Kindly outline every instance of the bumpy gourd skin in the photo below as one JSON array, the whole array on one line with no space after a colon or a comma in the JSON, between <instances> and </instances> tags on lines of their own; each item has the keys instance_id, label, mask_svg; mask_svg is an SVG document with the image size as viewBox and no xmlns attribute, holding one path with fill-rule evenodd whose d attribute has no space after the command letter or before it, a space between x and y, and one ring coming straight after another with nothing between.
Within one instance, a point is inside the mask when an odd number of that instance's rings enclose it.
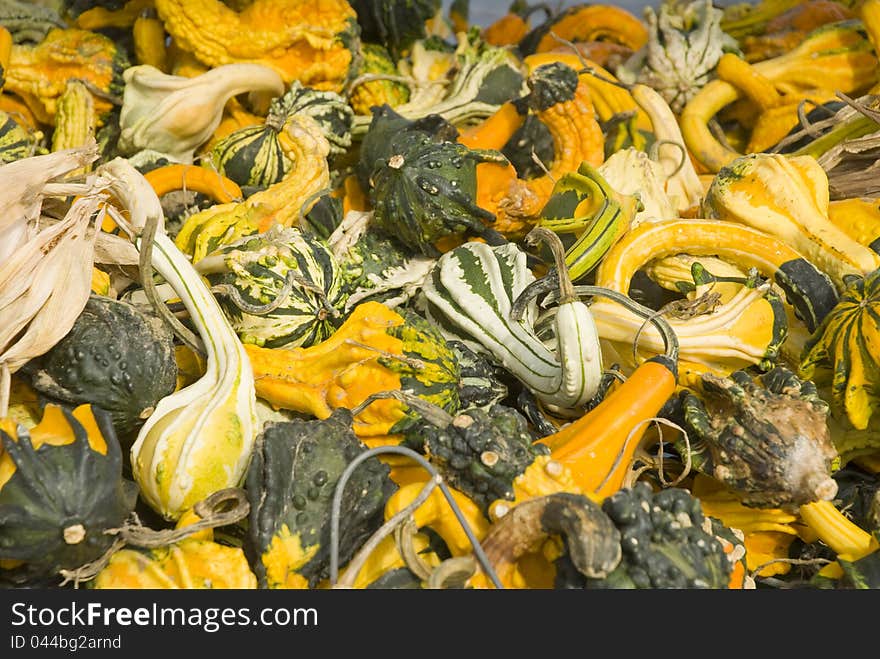
<instances>
[{"instance_id":1,"label":"bumpy gourd skin","mask_svg":"<svg viewBox=\"0 0 880 659\"><path fill-rule=\"evenodd\" d=\"M331 505L337 483L347 465L366 449L352 431L353 418L349 410L339 407L327 420L300 420L267 424L256 445L247 477L247 490L251 506L248 549L261 587L276 588L298 588L313 587L329 574ZM390 468L373 456L360 465L346 484L340 511L340 564L344 565L382 521L385 502L396 487L388 476Z\"/></svg>"},{"instance_id":2,"label":"bumpy gourd skin","mask_svg":"<svg viewBox=\"0 0 880 659\"><path fill-rule=\"evenodd\" d=\"M238 13L219 0L157 0L156 9L170 36L184 50L193 53L198 60L211 67L242 61L258 62L275 68L287 83L296 80L313 87L338 91L348 75L352 54L346 42L350 37L356 18L355 12L346 0L257 0Z\"/></svg>"},{"instance_id":3,"label":"bumpy gourd skin","mask_svg":"<svg viewBox=\"0 0 880 659\"><path fill-rule=\"evenodd\" d=\"M515 497L514 482L539 455L550 455L549 447L534 443L526 419L517 410L501 405L494 405L488 411L477 407L460 412L445 429L424 420L406 432L407 444L426 453L451 485L473 499L486 513L493 502L499 499L512 501Z\"/></svg>"},{"instance_id":4,"label":"bumpy gourd skin","mask_svg":"<svg viewBox=\"0 0 880 659\"><path fill-rule=\"evenodd\" d=\"M174 391L177 373L172 333L158 317L145 314L129 303L92 295L68 334L46 353L25 366L24 370L30 375L32 386L45 395L69 404L93 403L109 412L118 433L128 433L139 427L150 414L160 399Z\"/></svg>"},{"instance_id":5,"label":"bumpy gourd skin","mask_svg":"<svg viewBox=\"0 0 880 659\"><path fill-rule=\"evenodd\" d=\"M559 575L567 578L570 583L560 584L556 587L573 587L627 589L669 588L676 589L727 589L733 567L720 541L707 529L706 518L701 509L699 501L686 490L678 488L670 488L654 493L647 483L638 481L633 488L620 490L603 502L602 509L611 518L621 535L622 559L616 568L604 579L583 578L579 585L573 570L560 570Z\"/></svg>"},{"instance_id":6,"label":"bumpy gourd skin","mask_svg":"<svg viewBox=\"0 0 880 659\"><path fill-rule=\"evenodd\" d=\"M46 124L53 125L58 101L66 89L68 80L74 78L84 80L102 92L121 97L123 86L122 73L130 65L126 52L107 36L86 30L70 28L50 30L44 40L36 45L13 45L4 90L21 96L39 121ZM96 120L99 126L103 124L103 116L113 108L110 101L95 95Z\"/></svg>"}]
</instances>

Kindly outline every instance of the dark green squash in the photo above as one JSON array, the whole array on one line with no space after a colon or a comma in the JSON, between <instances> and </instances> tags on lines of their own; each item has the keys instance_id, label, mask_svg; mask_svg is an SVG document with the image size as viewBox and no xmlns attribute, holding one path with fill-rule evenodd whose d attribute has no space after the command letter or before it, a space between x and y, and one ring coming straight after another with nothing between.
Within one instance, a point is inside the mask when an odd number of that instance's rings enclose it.
<instances>
[{"instance_id":1,"label":"dark green squash","mask_svg":"<svg viewBox=\"0 0 880 659\"><path fill-rule=\"evenodd\" d=\"M29 376L32 386L49 399L73 405L90 403L109 412L116 430L120 435L129 433L142 425L160 399L173 392L176 386L177 366L174 357L173 335L163 321L156 316L146 314L130 303L92 294L69 333L50 350L24 367L23 372Z\"/></svg>"},{"instance_id":2,"label":"dark green squash","mask_svg":"<svg viewBox=\"0 0 880 659\"><path fill-rule=\"evenodd\" d=\"M0 582L19 583L46 582L57 578L61 569L72 570L99 558L113 543L114 536L105 532L123 524L135 507L138 486L122 477L122 453L109 416L99 409L84 405L72 411L53 405L47 405L41 422L29 431L20 426L10 434L0 427L0 553L0 560L10 569L0 569Z\"/></svg>"},{"instance_id":3,"label":"dark green squash","mask_svg":"<svg viewBox=\"0 0 880 659\"><path fill-rule=\"evenodd\" d=\"M526 419L517 410L501 405L493 405L489 410L475 407L460 411L444 428L431 421L424 420L409 428L404 435L407 445L428 455L431 461L450 484L471 498L488 514L490 504L499 499L514 500L513 480L527 469L539 455L549 455L550 449L542 444L535 444Z\"/></svg>"},{"instance_id":4,"label":"dark green squash","mask_svg":"<svg viewBox=\"0 0 880 659\"><path fill-rule=\"evenodd\" d=\"M441 0L354 0L350 2L357 15L357 21L361 29L361 38L366 41L385 44L395 60L406 54L414 42L426 36L426 22L437 14L442 4Z\"/></svg>"},{"instance_id":5,"label":"dark green squash","mask_svg":"<svg viewBox=\"0 0 880 659\"><path fill-rule=\"evenodd\" d=\"M340 407L326 420L296 420L267 424L258 437L246 481L250 510L247 551L261 588L311 588L329 575L331 518L331 507L336 484L348 464L367 449L352 431L353 416L349 410ZM389 477L390 468L373 456L359 466L347 483L341 500L339 535L339 563L341 567L350 560L368 536L382 524L385 503L396 487Z\"/></svg>"},{"instance_id":6,"label":"dark green squash","mask_svg":"<svg viewBox=\"0 0 880 659\"><path fill-rule=\"evenodd\" d=\"M487 242L493 242L488 225L494 221L494 215L476 205L476 165L481 162L507 162L503 155L496 151L472 150L457 142L437 139L430 134L417 130L406 130L391 135L380 157L365 166L371 171L369 196L374 210L373 220L377 227L400 240L409 248L429 256L439 256L441 252L435 245L436 241L447 236L463 237L469 233L487 238ZM380 125L386 115L375 113L370 130Z\"/></svg>"}]
</instances>

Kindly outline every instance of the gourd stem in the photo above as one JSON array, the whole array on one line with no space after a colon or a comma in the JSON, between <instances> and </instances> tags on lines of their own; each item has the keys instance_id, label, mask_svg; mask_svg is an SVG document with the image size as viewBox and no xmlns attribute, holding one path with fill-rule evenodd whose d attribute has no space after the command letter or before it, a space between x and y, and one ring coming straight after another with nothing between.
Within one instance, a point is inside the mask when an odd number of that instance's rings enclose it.
<instances>
[{"instance_id":1,"label":"gourd stem","mask_svg":"<svg viewBox=\"0 0 880 659\"><path fill-rule=\"evenodd\" d=\"M416 505L414 500L410 505L403 508L411 513L402 523L398 524L394 530L394 538L397 549L406 567L420 579L427 582L432 574L432 568L420 557L413 544L413 538L418 532L414 517L415 512L421 504ZM430 491L433 492L433 486Z\"/></svg>"},{"instance_id":2,"label":"gourd stem","mask_svg":"<svg viewBox=\"0 0 880 659\"><path fill-rule=\"evenodd\" d=\"M166 304L158 294L152 275L153 271L152 256L154 241L158 225L158 217L152 214L148 214L140 238L140 246L139 265L144 293L154 310L170 327L175 334L183 343L197 354L203 357L207 354L202 341L175 316L171 313Z\"/></svg>"},{"instance_id":3,"label":"gourd stem","mask_svg":"<svg viewBox=\"0 0 880 659\"><path fill-rule=\"evenodd\" d=\"M436 468L418 452L403 446L380 446L368 450L360 454L346 467L335 487L331 511L330 548L330 571L329 580L331 588L337 583L339 567L339 527L342 495L346 484L357 467L366 460L372 457L384 454L396 454L409 457L416 461L438 481L438 486L449 504L473 548L473 552L476 558L496 589L504 588L480 542L476 537L468 522Z\"/></svg>"},{"instance_id":4,"label":"gourd stem","mask_svg":"<svg viewBox=\"0 0 880 659\"><path fill-rule=\"evenodd\" d=\"M584 73L594 77L602 82L616 86L627 90L631 89L632 85L628 85L618 80L610 79L596 71L587 61L575 44L571 41L559 36L556 32L551 30L550 35L556 40L571 49L581 64L583 68L577 72L579 75Z\"/></svg>"},{"instance_id":5,"label":"gourd stem","mask_svg":"<svg viewBox=\"0 0 880 659\"><path fill-rule=\"evenodd\" d=\"M389 390L375 393L369 396L361 403L350 411L355 417L366 409L372 402L382 399L394 399L409 406L420 414L423 418L439 428L447 428L453 421L453 416L441 407L407 392L400 390Z\"/></svg>"},{"instance_id":6,"label":"gourd stem","mask_svg":"<svg viewBox=\"0 0 880 659\"><path fill-rule=\"evenodd\" d=\"M350 97L354 89L362 84L377 81L385 81L396 82L404 84L408 87L411 92L415 89L416 81L410 77L390 74L372 73L368 73L359 76L352 80L347 86L343 95L346 99Z\"/></svg>"},{"instance_id":7,"label":"gourd stem","mask_svg":"<svg viewBox=\"0 0 880 659\"><path fill-rule=\"evenodd\" d=\"M565 262L565 249L560 239L553 231L541 226L535 226L525 238L526 244L534 244L540 241L547 245L551 252L556 266L559 290L558 292L559 304L567 304L578 300Z\"/></svg>"},{"instance_id":8,"label":"gourd stem","mask_svg":"<svg viewBox=\"0 0 880 659\"><path fill-rule=\"evenodd\" d=\"M664 343L665 355L677 364L679 351L679 344L677 336L669 323L655 311L640 304L626 295L608 288L584 285L575 285L573 289L576 297L585 296L604 296L620 304L632 312L644 318L656 326ZM517 321L521 320L526 308L531 300L542 295L547 295L545 302L549 304L555 301L559 296L559 292L555 289L552 275L548 275L529 284L520 294L512 305L510 315L511 319Z\"/></svg>"}]
</instances>

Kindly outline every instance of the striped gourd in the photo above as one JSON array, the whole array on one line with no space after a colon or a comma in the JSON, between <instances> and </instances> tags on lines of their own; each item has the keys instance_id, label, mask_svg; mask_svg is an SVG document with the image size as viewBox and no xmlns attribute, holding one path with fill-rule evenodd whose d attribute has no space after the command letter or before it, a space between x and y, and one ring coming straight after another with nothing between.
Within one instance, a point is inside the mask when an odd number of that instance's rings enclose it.
<instances>
[{"instance_id":1,"label":"striped gourd","mask_svg":"<svg viewBox=\"0 0 880 659\"><path fill-rule=\"evenodd\" d=\"M532 301L520 322L510 318L513 302L535 278L527 266L525 252L512 243L494 247L478 242L469 242L442 255L422 286L428 315L450 338L462 340L475 351L489 354L534 392L539 401L563 411L583 406L596 394L601 376L601 355L598 341L588 308L578 300L559 305L554 319L555 351L550 349L536 334L533 327L537 314L537 305Z\"/></svg>"},{"instance_id":2,"label":"striped gourd","mask_svg":"<svg viewBox=\"0 0 880 659\"><path fill-rule=\"evenodd\" d=\"M343 290L343 279L336 259L323 242L302 232L297 228L284 228L276 225L263 234L244 237L219 249L198 262L196 268L201 274L206 275L228 318L242 342L267 347L308 347L329 337L341 321L347 295Z\"/></svg>"},{"instance_id":3,"label":"striped gourd","mask_svg":"<svg viewBox=\"0 0 880 659\"><path fill-rule=\"evenodd\" d=\"M880 343L880 270L866 276L853 278L837 305L825 318L822 324L807 343L800 366L799 376L815 380L818 386L830 386L832 410L839 417L845 417L854 428L861 430L868 428L872 415L880 406L880 399L877 395L880 385L880 367L877 362Z\"/></svg>"},{"instance_id":4,"label":"striped gourd","mask_svg":"<svg viewBox=\"0 0 880 659\"><path fill-rule=\"evenodd\" d=\"M25 128L19 124L7 113L0 110L0 163L7 163L31 156L43 151L38 145L38 139L42 137L42 133L31 133Z\"/></svg>"},{"instance_id":5,"label":"striped gourd","mask_svg":"<svg viewBox=\"0 0 880 659\"><path fill-rule=\"evenodd\" d=\"M84 84L77 80L69 80L64 91L57 103L54 127L52 138L52 151L83 146L95 137L95 122L94 101L92 95Z\"/></svg>"},{"instance_id":6,"label":"striped gourd","mask_svg":"<svg viewBox=\"0 0 880 659\"><path fill-rule=\"evenodd\" d=\"M330 147L330 156L345 152L351 144L351 126L353 111L341 96L333 92L315 90L294 82L286 93L273 101L265 121L261 124L246 126L236 130L218 141L210 151L207 165L236 182L246 190L261 190L281 180L290 172L294 164L290 138L286 130L289 119L295 115L308 115L317 122Z\"/></svg>"},{"instance_id":7,"label":"striped gourd","mask_svg":"<svg viewBox=\"0 0 880 659\"><path fill-rule=\"evenodd\" d=\"M372 107L387 104L392 107L408 102L410 95L409 87L405 83L392 79L373 79L372 76L399 76L398 70L386 48L382 44L362 43L361 48L362 62L357 76L349 87L349 103L357 115L370 115Z\"/></svg>"}]
</instances>

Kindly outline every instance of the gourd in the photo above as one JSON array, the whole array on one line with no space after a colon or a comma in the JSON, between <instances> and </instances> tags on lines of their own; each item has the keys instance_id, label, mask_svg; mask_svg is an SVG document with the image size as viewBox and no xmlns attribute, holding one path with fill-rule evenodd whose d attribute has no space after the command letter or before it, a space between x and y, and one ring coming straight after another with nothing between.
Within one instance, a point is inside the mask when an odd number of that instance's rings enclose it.
<instances>
[{"instance_id":1,"label":"gourd","mask_svg":"<svg viewBox=\"0 0 880 659\"><path fill-rule=\"evenodd\" d=\"M70 331L45 354L29 362L24 368L34 388L52 399L73 405L89 403L108 412L118 434L125 435L139 427L151 414L160 400L174 391L177 373L171 332L158 317L147 314L126 302L92 294Z\"/></svg>"},{"instance_id":2,"label":"gourd","mask_svg":"<svg viewBox=\"0 0 880 659\"><path fill-rule=\"evenodd\" d=\"M552 348L548 347L536 334L533 327L538 309L532 302L521 321L511 319L510 314L514 301L535 278L527 266L525 252L513 243L494 247L479 242L468 242L442 255L422 286L428 317L451 339L459 339L475 351L488 354L530 389L541 402L568 414L586 404L597 392L601 378L602 358L594 322L588 308L573 296L564 265L558 264L562 296L554 318ZM533 236L554 236L548 229L538 228Z\"/></svg>"},{"instance_id":3,"label":"gourd","mask_svg":"<svg viewBox=\"0 0 880 659\"><path fill-rule=\"evenodd\" d=\"M213 530L209 528L172 543L146 550L124 548L112 553L105 567L87 584L90 589L257 589L257 580L242 549L215 542ZM183 529L201 519L195 513L189 512L178 520L175 530Z\"/></svg>"},{"instance_id":4,"label":"gourd","mask_svg":"<svg viewBox=\"0 0 880 659\"><path fill-rule=\"evenodd\" d=\"M556 79L556 89L568 87L571 91L552 105L542 107L535 115L548 129L552 137L554 158L547 172L542 176L530 179L520 179L512 165L485 164L477 168L478 205L496 216L494 228L512 240L521 237L536 223L542 208L549 198L556 181L568 172L574 171L584 162L596 168L604 161L604 138L592 104L589 85L583 80L588 74L577 76L575 71L566 65L557 63L536 66L530 73L530 79L548 76Z\"/></svg>"},{"instance_id":5,"label":"gourd","mask_svg":"<svg viewBox=\"0 0 880 659\"><path fill-rule=\"evenodd\" d=\"M269 348L309 347L328 338L341 322L346 296L343 290L340 268L333 255L324 243L304 234L297 227L285 228L276 225L264 233L245 237L224 246L197 262L196 270L207 278L226 315L242 342Z\"/></svg>"},{"instance_id":6,"label":"gourd","mask_svg":"<svg viewBox=\"0 0 880 659\"><path fill-rule=\"evenodd\" d=\"M0 22L7 34L10 42L18 44L29 43L40 43L51 29L67 27L57 10L52 7L19 0L6 0L0 8ZM8 62L7 58L4 68Z\"/></svg>"},{"instance_id":7,"label":"gourd","mask_svg":"<svg viewBox=\"0 0 880 659\"><path fill-rule=\"evenodd\" d=\"M441 0L380 0L376 1L366 0L352 0L351 4L357 16L357 21L361 29L361 37L366 41L385 44L395 62L408 53L414 42L426 37L426 22L433 18L441 8Z\"/></svg>"},{"instance_id":8,"label":"gourd","mask_svg":"<svg viewBox=\"0 0 880 659\"><path fill-rule=\"evenodd\" d=\"M258 439L247 475L247 490L251 508L249 519L247 549L262 588L311 588L329 574L331 519L331 507L337 483L346 467L366 449L352 431L353 416L349 410L338 408L324 420L297 420L267 424ZM359 465L342 493L339 522L339 556L341 564L347 562L371 533L380 526L387 498L397 488L388 476L390 468L372 456Z\"/></svg>"},{"instance_id":9,"label":"gourd","mask_svg":"<svg viewBox=\"0 0 880 659\"><path fill-rule=\"evenodd\" d=\"M373 160L361 160L371 184L369 195L374 210L373 223L388 234L398 237L404 245L427 256L438 256L440 251L435 244L439 239L449 236L462 237L467 233L486 234L486 225L492 222L492 215L474 204L477 186L476 169L478 162L496 162L505 160L500 153L472 150L453 141L436 139L428 133L416 130L406 130L391 136L379 157ZM385 105L380 112L376 112L370 128L384 133L382 121L394 121L401 118ZM376 155L370 151L362 150L362 154Z\"/></svg>"},{"instance_id":10,"label":"gourd","mask_svg":"<svg viewBox=\"0 0 880 659\"><path fill-rule=\"evenodd\" d=\"M57 151L69 148L82 147L95 138L95 121L94 98L82 82L76 80L72 80L67 83L66 89L57 102L54 126L52 137L52 151Z\"/></svg>"},{"instance_id":11,"label":"gourd","mask_svg":"<svg viewBox=\"0 0 880 659\"><path fill-rule=\"evenodd\" d=\"M861 21L845 21L821 27L809 33L803 41L786 54L756 63L753 69L772 82L774 86L789 93L820 88L834 89L849 94L868 88L876 81L876 61ZM717 113L744 95L740 90L724 80L713 80L704 86L684 107L680 116L680 126L686 145L697 162L711 173L716 173L723 167L742 155L734 149L721 143L711 133L707 125Z\"/></svg>"},{"instance_id":12,"label":"gourd","mask_svg":"<svg viewBox=\"0 0 880 659\"><path fill-rule=\"evenodd\" d=\"M572 282L581 279L597 265L613 245L630 227L641 202L637 196L620 194L612 188L600 172L585 162L574 172L569 172L556 181L551 194L542 211L538 226L550 229L558 234L571 235L565 254L565 264Z\"/></svg>"},{"instance_id":13,"label":"gourd","mask_svg":"<svg viewBox=\"0 0 880 659\"><path fill-rule=\"evenodd\" d=\"M125 85L119 123L121 130L117 146L120 155L130 155L140 150L148 149L164 153L174 162L191 163L195 150L210 138L221 119L224 104L232 97L245 92L265 92L273 97L283 94L285 84L276 72L264 65L239 63L219 66L192 78L166 74L151 65L138 65L127 68L123 75Z\"/></svg>"},{"instance_id":14,"label":"gourd","mask_svg":"<svg viewBox=\"0 0 880 659\"><path fill-rule=\"evenodd\" d=\"M141 428L131 448L132 472L141 489L142 498L167 520L178 519L184 511L217 490L236 486L244 475L256 435L256 401L252 374L245 351L214 297L190 262L176 247L161 227L162 214L160 201L142 175L123 159L118 158L100 167L101 171L110 174L110 189L132 219L115 218L129 235L137 240L139 251L145 249L141 233L145 230L155 232L149 261L183 303L200 338L206 358L204 375L194 383L161 399L154 412ZM151 276L151 272L143 272L144 281Z\"/></svg>"},{"instance_id":15,"label":"gourd","mask_svg":"<svg viewBox=\"0 0 880 659\"><path fill-rule=\"evenodd\" d=\"M152 168L143 175L159 198L170 192L186 190L207 195L219 204L231 203L242 198L242 192L237 183L215 171L195 165L189 165L177 163L172 163Z\"/></svg>"},{"instance_id":16,"label":"gourd","mask_svg":"<svg viewBox=\"0 0 880 659\"><path fill-rule=\"evenodd\" d=\"M44 39L37 45L13 44L3 90L20 96L41 123L53 125L58 100L64 93L69 79L74 78L86 81L99 91L114 97L121 96L124 83L123 74L129 65L126 51L107 36L86 30L71 28L63 29L55 28L50 30ZM99 126L104 124L104 115L113 109L113 104L95 94L95 122Z\"/></svg>"},{"instance_id":17,"label":"gourd","mask_svg":"<svg viewBox=\"0 0 880 659\"><path fill-rule=\"evenodd\" d=\"M814 158L807 156L788 156L780 154L750 154L735 160L718 172L708 190L703 203L706 217L746 224L778 238L800 252L805 258L831 277L840 291L844 288L844 278L848 275L865 275L880 267L880 255L851 239L828 219L829 196L827 174Z\"/></svg>"},{"instance_id":18,"label":"gourd","mask_svg":"<svg viewBox=\"0 0 880 659\"><path fill-rule=\"evenodd\" d=\"M645 14L647 33L645 43L636 48L637 52L616 69L616 73L623 83L641 83L657 91L674 113L679 114L685 105L711 78L722 53L737 51L738 46L735 40L724 32L720 25L723 11L713 6L711 0L695 0L681 3L661 3L657 12L651 7L646 7Z\"/></svg>"},{"instance_id":19,"label":"gourd","mask_svg":"<svg viewBox=\"0 0 880 659\"><path fill-rule=\"evenodd\" d=\"M307 0L256 0L238 12L219 0L156 0L155 6L168 34L180 48L191 53L204 65L213 68L235 63L258 63L274 69L287 85L296 80L307 86L338 92L348 75L352 59L350 44L356 37L356 13L346 0L328 0L317 3Z\"/></svg>"},{"instance_id":20,"label":"gourd","mask_svg":"<svg viewBox=\"0 0 880 659\"><path fill-rule=\"evenodd\" d=\"M786 368L776 367L755 380L746 371L736 371L725 379L708 373L702 375L698 392L683 391L681 395L682 412L689 439L687 445L681 436L674 443L677 450L697 470L712 476L737 493L745 506L794 509L814 501L831 500L837 492L837 484L831 476L831 463L838 455L831 441L827 423L828 405L819 396L813 382L801 380Z\"/></svg>"},{"instance_id":21,"label":"gourd","mask_svg":"<svg viewBox=\"0 0 880 659\"><path fill-rule=\"evenodd\" d=\"M0 110L0 164L4 164L32 156L37 154L40 149L40 141L43 133L33 133L19 123L7 112Z\"/></svg>"},{"instance_id":22,"label":"gourd","mask_svg":"<svg viewBox=\"0 0 880 659\"><path fill-rule=\"evenodd\" d=\"M330 175L327 159L329 145L316 120L304 115L292 116L286 126L294 166L282 180L261 191L252 194L242 202L216 205L194 214L187 219L175 238L175 244L196 263L218 247L243 237L268 230L274 223L288 228L298 222L301 215L307 213L321 191L329 187Z\"/></svg>"},{"instance_id":23,"label":"gourd","mask_svg":"<svg viewBox=\"0 0 880 659\"><path fill-rule=\"evenodd\" d=\"M781 288L797 316L812 332L837 302L838 295L831 279L785 243L762 232L736 223L702 219L682 219L656 223L643 223L632 229L610 250L596 272L596 284L622 292L628 290L634 273L650 260L680 253L717 256L746 270L754 268ZM773 360L786 336L786 314L775 294L767 289L743 288L735 299L721 305L711 313L686 320L668 319L679 338L682 361L701 364L725 374L767 360ZM616 342L630 342L643 323L633 317L623 323L625 317L608 302L599 299L591 306L601 338ZM660 343L653 329L646 326L640 337L640 346L659 348ZM621 348L621 355L629 354L631 347Z\"/></svg>"},{"instance_id":24,"label":"gourd","mask_svg":"<svg viewBox=\"0 0 880 659\"><path fill-rule=\"evenodd\" d=\"M512 96L511 90L524 91L524 80L520 62L509 49L490 46L472 32L458 34L458 45L453 53L430 50L421 42L416 42L410 59L412 63L407 71L415 81L408 102L395 106L395 113L414 121L435 113L456 126L465 126L491 115ZM369 128L373 117L357 115L354 120L352 132L355 137L362 136ZM431 69L443 67L449 69L436 74ZM452 78L447 85L444 78ZM399 62L399 68L403 69L403 62Z\"/></svg>"},{"instance_id":25,"label":"gourd","mask_svg":"<svg viewBox=\"0 0 880 659\"><path fill-rule=\"evenodd\" d=\"M360 47L361 62L356 77L346 87L349 103L356 115L371 115L372 108L386 104L393 107L406 103L410 97L409 87L404 83L397 80L399 72L388 50L380 43L361 42Z\"/></svg>"},{"instance_id":26,"label":"gourd","mask_svg":"<svg viewBox=\"0 0 880 659\"><path fill-rule=\"evenodd\" d=\"M403 391L433 403L453 414L459 407L458 394L459 370L452 352L437 329L412 311L398 313L377 302L365 302L357 305L344 323L326 340L309 348L272 349L246 344L245 349L252 365L257 395L275 407L311 415L321 419L328 418L337 407L353 410L362 406L372 394L387 391ZM393 398L371 401L355 414L353 429L356 435L370 447L402 441L401 433L420 417L418 412Z\"/></svg>"},{"instance_id":27,"label":"gourd","mask_svg":"<svg viewBox=\"0 0 880 659\"><path fill-rule=\"evenodd\" d=\"M854 241L870 248L874 251L880 253L880 209L880 199L867 197L865 198L850 198L831 201L828 208L828 217L830 221Z\"/></svg>"},{"instance_id":28,"label":"gourd","mask_svg":"<svg viewBox=\"0 0 880 659\"><path fill-rule=\"evenodd\" d=\"M67 14L74 19L77 27L88 30L98 30L106 28L130 28L142 12L153 5L153 0L101 0L97 2L86 0L70 0L66 3L67 7Z\"/></svg>"},{"instance_id":29,"label":"gourd","mask_svg":"<svg viewBox=\"0 0 880 659\"><path fill-rule=\"evenodd\" d=\"M800 364L799 375L815 381L818 386L830 386L830 400L834 415L845 418L857 429L866 429L874 412L880 405L874 392L877 380L876 353L877 337L880 327L877 318L876 305L880 291L880 269L862 277L852 278L838 303L824 319L807 344Z\"/></svg>"},{"instance_id":30,"label":"gourd","mask_svg":"<svg viewBox=\"0 0 880 659\"><path fill-rule=\"evenodd\" d=\"M153 66L166 74L170 72L166 42L167 36L162 22L158 17L154 8L148 7L141 11L133 23L131 29L134 48L135 61L137 65L145 64Z\"/></svg>"},{"instance_id":31,"label":"gourd","mask_svg":"<svg viewBox=\"0 0 880 659\"><path fill-rule=\"evenodd\" d=\"M350 129L353 111L336 92L320 91L304 87L295 81L285 93L272 101L265 122L260 125L247 126L236 130L216 142L209 153L204 166L214 169L249 190L261 190L283 179L293 166L292 153L285 126L289 118L296 113L312 117L320 125L324 137L328 140L330 157L344 153L351 144Z\"/></svg>"},{"instance_id":32,"label":"gourd","mask_svg":"<svg viewBox=\"0 0 880 659\"><path fill-rule=\"evenodd\" d=\"M553 35L560 37L571 42L604 40L623 45L634 51L639 49L647 43L649 35L644 23L622 7L606 4L579 3L555 15L531 30L518 44L518 49L525 55L547 51L556 48L560 43Z\"/></svg>"},{"instance_id":33,"label":"gourd","mask_svg":"<svg viewBox=\"0 0 880 659\"><path fill-rule=\"evenodd\" d=\"M61 570L73 570L100 557L113 543L113 536L106 532L120 527L135 507L138 487L122 476L122 454L108 414L88 405L81 405L71 411L53 404L45 405L41 421L29 431L8 419L0 420L0 537L0 561L21 561L16 568L5 572L3 578L18 583L55 581Z\"/></svg>"}]
</instances>

